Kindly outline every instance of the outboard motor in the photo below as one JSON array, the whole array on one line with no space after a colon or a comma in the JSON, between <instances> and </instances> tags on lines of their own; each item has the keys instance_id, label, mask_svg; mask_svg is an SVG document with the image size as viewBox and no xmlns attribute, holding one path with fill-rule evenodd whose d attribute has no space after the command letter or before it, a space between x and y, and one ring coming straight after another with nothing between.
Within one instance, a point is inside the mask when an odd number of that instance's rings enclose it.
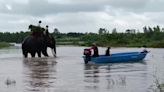
<instances>
[{"instance_id":1,"label":"outboard motor","mask_svg":"<svg viewBox=\"0 0 164 92\"><path fill-rule=\"evenodd\" d=\"M85 56L84 60L86 65L91 59L91 50L89 49L84 49L84 53L83 53Z\"/></svg>"}]
</instances>

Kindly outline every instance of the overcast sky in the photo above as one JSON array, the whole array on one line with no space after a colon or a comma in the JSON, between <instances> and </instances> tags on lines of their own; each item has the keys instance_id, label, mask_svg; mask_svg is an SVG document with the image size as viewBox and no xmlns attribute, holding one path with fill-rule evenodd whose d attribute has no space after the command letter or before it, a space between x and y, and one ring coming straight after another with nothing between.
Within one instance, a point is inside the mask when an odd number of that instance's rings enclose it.
<instances>
[{"instance_id":1,"label":"overcast sky","mask_svg":"<svg viewBox=\"0 0 164 92\"><path fill-rule=\"evenodd\" d=\"M60 32L97 32L100 27L108 29L110 32L113 28L117 28L117 31L122 32L123 32L127 29L139 29L141 32L144 25L153 27L154 26L159 25L163 28L164 20L164 0L0 0L0 32L11 32L28 31L28 25L31 24L37 25L38 21L41 20L43 22L41 26L46 27L44 26L49 25L50 29L49 29L52 33L54 28L58 28Z\"/></svg>"}]
</instances>

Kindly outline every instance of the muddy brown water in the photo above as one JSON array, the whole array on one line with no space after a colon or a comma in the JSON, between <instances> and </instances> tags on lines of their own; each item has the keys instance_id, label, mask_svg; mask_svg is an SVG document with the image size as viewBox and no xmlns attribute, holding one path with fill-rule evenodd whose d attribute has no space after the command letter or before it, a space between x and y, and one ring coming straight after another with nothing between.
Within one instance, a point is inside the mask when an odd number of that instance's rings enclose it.
<instances>
[{"instance_id":1,"label":"muddy brown water","mask_svg":"<svg viewBox=\"0 0 164 92\"><path fill-rule=\"evenodd\" d=\"M58 46L57 49L57 58L52 57L51 50L47 50L51 57L34 58L23 58L20 47L13 47L2 49L0 49L0 92L154 92L156 89L156 79L158 79L160 83L164 82L163 75L164 77L164 49L159 49L147 48L150 52L146 57L143 62L129 63L104 64L95 64L85 65L82 58L83 49L87 47L65 46ZM112 48L111 51L113 53L117 52L134 51L141 51L141 48ZM99 48L101 54L105 53L105 48Z\"/></svg>"}]
</instances>

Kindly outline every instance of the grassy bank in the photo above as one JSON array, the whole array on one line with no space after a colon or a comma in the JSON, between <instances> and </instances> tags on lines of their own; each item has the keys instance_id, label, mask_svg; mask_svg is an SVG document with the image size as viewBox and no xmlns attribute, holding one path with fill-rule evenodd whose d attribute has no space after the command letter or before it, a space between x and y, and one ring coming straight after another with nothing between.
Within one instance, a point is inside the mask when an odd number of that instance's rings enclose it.
<instances>
[{"instance_id":1,"label":"grassy bank","mask_svg":"<svg viewBox=\"0 0 164 92\"><path fill-rule=\"evenodd\" d=\"M159 41L149 42L145 43L147 42L143 43L135 43L123 44L108 42L101 42L95 41L95 44L96 42L98 46L105 47L109 46L114 47L139 47L146 46L152 48L164 48L164 41ZM71 41L73 42L69 41L70 42L66 41L67 42L62 41L64 42L57 42L57 45L70 45L85 46L91 46L93 42L89 42L85 41L87 42L83 41Z\"/></svg>"},{"instance_id":2,"label":"grassy bank","mask_svg":"<svg viewBox=\"0 0 164 92\"><path fill-rule=\"evenodd\" d=\"M140 33L136 34L128 34L122 33L119 33L115 34L103 34L99 35L101 34L94 35L92 34L84 36L83 39L85 39L86 45L92 45L90 44L94 42L96 43L100 46L105 46L120 47L142 47L144 45L148 46L146 47L163 48L164 46L163 47L164 43L164 33L159 33L161 34L155 33L149 34ZM153 36L151 35L153 34Z\"/></svg>"},{"instance_id":3,"label":"grassy bank","mask_svg":"<svg viewBox=\"0 0 164 92\"><path fill-rule=\"evenodd\" d=\"M0 48L3 48L11 46L12 45L6 42L0 42Z\"/></svg>"},{"instance_id":4,"label":"grassy bank","mask_svg":"<svg viewBox=\"0 0 164 92\"><path fill-rule=\"evenodd\" d=\"M87 46L91 46L93 42L94 43L97 43L98 46L102 46L105 47L109 46L114 47L142 47L143 45L148 47L159 48L164 48L164 30L159 30L159 27L152 27L154 28L150 28L144 31L144 33L140 33L139 31L135 33L129 33L125 32L121 33L114 32L114 33L107 32L101 33L103 32L95 33L79 33L73 32L65 33L55 32L51 33L56 39L57 45L70 45ZM5 32L7 33L0 33L0 42L10 42L21 43L25 37L29 35L29 32L21 32L11 33ZM0 45L1 45L0 47L7 47L10 45L6 43L1 43Z\"/></svg>"}]
</instances>

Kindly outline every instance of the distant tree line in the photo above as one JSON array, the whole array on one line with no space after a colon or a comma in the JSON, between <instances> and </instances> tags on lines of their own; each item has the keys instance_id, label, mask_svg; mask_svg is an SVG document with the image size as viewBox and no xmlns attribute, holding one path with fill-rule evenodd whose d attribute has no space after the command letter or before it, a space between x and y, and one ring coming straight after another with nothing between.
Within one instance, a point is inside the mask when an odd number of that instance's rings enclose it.
<instances>
[{"instance_id":1,"label":"distant tree line","mask_svg":"<svg viewBox=\"0 0 164 92\"><path fill-rule=\"evenodd\" d=\"M143 27L143 32L139 32L141 31L134 29L130 29L124 30L126 31L121 33L116 31L118 30L115 27L111 32L111 34L107 29L103 28L100 28L98 32L98 34L92 34L84 35L86 36L82 38L87 40L85 41L89 41L87 42L90 43L94 41L96 41L97 44L105 46L123 46L134 47L132 46L136 47L140 47L144 45L151 47L164 47L164 28L160 28L157 24L157 26L150 28L152 27ZM91 40L88 40L89 39Z\"/></svg>"},{"instance_id":2,"label":"distant tree line","mask_svg":"<svg viewBox=\"0 0 164 92\"><path fill-rule=\"evenodd\" d=\"M22 32L9 33L11 32L0 32L0 42L14 42L18 43L22 42L25 37L30 34L30 32L26 32L20 31Z\"/></svg>"},{"instance_id":3,"label":"distant tree line","mask_svg":"<svg viewBox=\"0 0 164 92\"><path fill-rule=\"evenodd\" d=\"M113 30L109 31L105 28L100 28L98 31L98 33L77 33L77 32L61 33L56 27L54 30L51 34L55 37L58 43L61 43L77 45L83 45L88 46L95 42L99 45L102 46L118 46L139 47L143 45L145 45L149 47L164 47L164 29L159 27L160 26L152 27L145 27L147 26L143 27L143 32L139 32L139 30L132 29L128 29L121 33L116 31L118 30L115 27ZM30 32L24 32L22 31L20 32L11 33L7 32L0 32L0 42L12 42L21 43L26 36L30 35Z\"/></svg>"}]
</instances>

